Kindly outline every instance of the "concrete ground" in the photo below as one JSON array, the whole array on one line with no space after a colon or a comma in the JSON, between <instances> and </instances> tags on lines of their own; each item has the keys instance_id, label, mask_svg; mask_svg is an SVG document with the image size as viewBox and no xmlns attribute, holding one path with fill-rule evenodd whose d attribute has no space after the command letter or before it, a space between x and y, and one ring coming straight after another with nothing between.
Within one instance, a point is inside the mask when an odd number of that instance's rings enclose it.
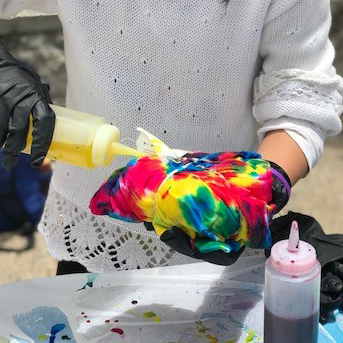
<instances>
[{"instance_id":1,"label":"concrete ground","mask_svg":"<svg viewBox=\"0 0 343 343\"><path fill-rule=\"evenodd\" d=\"M327 140L323 156L317 167L309 174L307 178L301 181L294 187L291 200L287 207L287 209L314 216L321 224L327 233L343 233L343 178L341 174L343 170L343 134ZM0 21L0 32L7 32L4 40L14 54L19 58L31 63L41 75L50 81L52 97L56 104L63 105L66 79L63 52L63 39L61 31L55 18L55 23L40 22L48 32L42 33L32 32L26 33L26 29L30 23L26 21L23 25L20 21L12 23L13 27L9 27L6 23ZM47 253L44 241L40 234L35 233L35 244L33 248L23 252L7 252L3 249L22 249L27 241L18 235L8 234L0 234L0 285L25 279L45 277L55 275L56 263ZM343 47L339 42L343 42L343 30L339 29L337 19L333 29L336 46ZM339 71L343 74L342 57L343 49L340 49L336 63ZM340 10L343 18L343 0L336 0L332 3Z\"/></svg>"}]
</instances>

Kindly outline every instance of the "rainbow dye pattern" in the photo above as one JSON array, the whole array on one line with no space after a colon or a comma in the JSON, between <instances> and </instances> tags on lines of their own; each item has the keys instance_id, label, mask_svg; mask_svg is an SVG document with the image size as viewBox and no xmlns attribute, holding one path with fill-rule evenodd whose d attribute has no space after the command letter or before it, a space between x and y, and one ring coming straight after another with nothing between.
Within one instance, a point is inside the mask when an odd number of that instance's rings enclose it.
<instances>
[{"instance_id":1,"label":"rainbow dye pattern","mask_svg":"<svg viewBox=\"0 0 343 343\"><path fill-rule=\"evenodd\" d=\"M270 164L266 161L262 160L260 155L254 152L227 152L208 154L198 152L186 154L178 160L172 160L166 161L157 156L148 156L137 158L128 163L126 167L116 171L100 188L91 201L90 208L92 213L96 215L106 215L126 222L152 222L156 233L160 236L166 231L176 226L187 233L201 252L209 252L221 249L225 252L238 251L243 245L253 248L266 248L271 246L271 237L269 229L269 225L276 206L271 204L273 179L270 170Z\"/></svg>"}]
</instances>

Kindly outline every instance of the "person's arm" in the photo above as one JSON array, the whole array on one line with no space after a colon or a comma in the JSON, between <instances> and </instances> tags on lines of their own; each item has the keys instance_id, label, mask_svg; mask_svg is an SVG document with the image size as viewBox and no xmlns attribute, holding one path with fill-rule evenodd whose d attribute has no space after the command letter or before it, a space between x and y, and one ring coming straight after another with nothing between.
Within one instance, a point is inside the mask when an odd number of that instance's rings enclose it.
<instances>
[{"instance_id":1,"label":"person's arm","mask_svg":"<svg viewBox=\"0 0 343 343\"><path fill-rule=\"evenodd\" d=\"M263 159L271 161L277 164L285 170L290 179L292 186L300 179L306 176L309 169L306 157L301 149L293 139L283 130L274 130L276 131L271 131L266 134L258 150Z\"/></svg>"},{"instance_id":2,"label":"person's arm","mask_svg":"<svg viewBox=\"0 0 343 343\"><path fill-rule=\"evenodd\" d=\"M331 24L330 0L275 0L270 6L261 39L260 50L260 55L262 59L262 70L254 85L254 104L253 115L262 126L258 132L261 144L258 150L264 159L272 161L279 165L283 168L290 178L293 185L316 165L322 153L325 137L339 133L341 129L341 123L339 117L342 111L343 82L332 65L334 57L334 50L329 38L329 32Z\"/></svg>"}]
</instances>

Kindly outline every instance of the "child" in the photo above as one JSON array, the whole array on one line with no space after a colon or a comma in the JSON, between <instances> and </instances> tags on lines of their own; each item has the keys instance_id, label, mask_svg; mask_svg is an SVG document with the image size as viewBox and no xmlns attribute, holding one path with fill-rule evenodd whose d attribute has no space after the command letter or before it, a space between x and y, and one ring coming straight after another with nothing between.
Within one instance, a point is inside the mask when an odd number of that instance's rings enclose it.
<instances>
[{"instance_id":1,"label":"child","mask_svg":"<svg viewBox=\"0 0 343 343\"><path fill-rule=\"evenodd\" d=\"M331 21L329 0L174 0L141 0L133 2L128 0L26 0L20 1L0 0L1 17L8 17L25 8L47 13L57 13L63 25L68 78L67 107L102 116L120 128L123 138L134 140L137 136L136 127L142 127L163 140L171 147L191 151L225 151L258 150L263 158L274 162L284 170L294 184L315 166L322 152L325 136L338 134L341 129L340 114L342 110L342 79L337 76L333 67L334 50L328 38ZM49 251L58 260L77 262L89 271L96 272L187 263L193 260L170 249L142 225L133 225L106 218L93 217L88 210L89 200L109 173L126 162L119 157L111 168L90 171L57 162L40 230L45 237ZM43 159L51 139L55 119L47 104L47 95L36 76L24 71L20 64L1 47L0 55L0 145L8 135L5 151L5 164L11 168L24 145L27 128L27 119L31 110L35 118L33 163L39 165ZM60 264L61 272L68 272L68 265ZM258 149L256 130L261 143Z\"/></svg>"},{"instance_id":2,"label":"child","mask_svg":"<svg viewBox=\"0 0 343 343\"><path fill-rule=\"evenodd\" d=\"M48 188L51 176L51 171L48 165L41 168L33 168L30 164L30 156L22 154L16 167L8 171L0 165L0 231L16 231L27 237L31 237L35 231L40 220L43 211ZM2 153L0 150L0 164L2 161Z\"/></svg>"}]
</instances>

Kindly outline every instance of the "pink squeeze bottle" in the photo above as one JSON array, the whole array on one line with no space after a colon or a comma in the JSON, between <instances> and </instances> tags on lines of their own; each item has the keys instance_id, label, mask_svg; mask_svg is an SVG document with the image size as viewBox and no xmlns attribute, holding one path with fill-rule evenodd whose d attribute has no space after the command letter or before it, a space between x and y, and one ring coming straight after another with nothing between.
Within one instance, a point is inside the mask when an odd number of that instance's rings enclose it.
<instances>
[{"instance_id":1,"label":"pink squeeze bottle","mask_svg":"<svg viewBox=\"0 0 343 343\"><path fill-rule=\"evenodd\" d=\"M271 255L266 262L265 279L265 303L264 326L264 343L316 343L318 339L319 311L320 301L320 287L321 267L316 257L316 252L313 246L299 239L298 223L294 221L291 228L289 239L278 242L272 248Z\"/></svg>"}]
</instances>

